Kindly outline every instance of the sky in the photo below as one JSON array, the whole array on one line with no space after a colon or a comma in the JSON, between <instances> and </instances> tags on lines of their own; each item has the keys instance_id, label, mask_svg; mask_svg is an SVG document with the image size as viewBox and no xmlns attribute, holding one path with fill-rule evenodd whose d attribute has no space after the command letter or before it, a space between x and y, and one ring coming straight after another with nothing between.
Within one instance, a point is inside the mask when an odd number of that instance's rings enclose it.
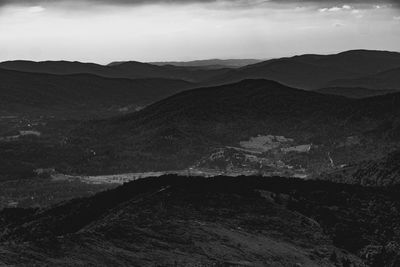
<instances>
[{"instance_id":1,"label":"sky","mask_svg":"<svg viewBox=\"0 0 400 267\"><path fill-rule=\"evenodd\" d=\"M254 58L265 59L309 53L328 54L354 49L368 49L400 51L400 4L389 0L252 0L0 0L0 61L21 59L38 61L45 60L72 60L105 64L114 61L127 60L148 61L179 61L214 58Z\"/></svg>"}]
</instances>

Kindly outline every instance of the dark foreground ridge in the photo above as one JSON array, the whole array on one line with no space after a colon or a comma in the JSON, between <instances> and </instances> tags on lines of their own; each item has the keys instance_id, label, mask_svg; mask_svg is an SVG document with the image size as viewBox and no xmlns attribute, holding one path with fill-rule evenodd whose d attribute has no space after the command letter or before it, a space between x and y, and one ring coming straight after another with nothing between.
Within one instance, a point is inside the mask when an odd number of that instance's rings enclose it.
<instances>
[{"instance_id":1,"label":"dark foreground ridge","mask_svg":"<svg viewBox=\"0 0 400 267\"><path fill-rule=\"evenodd\" d=\"M6 209L1 212L0 265L79 266L281 266L400 266L400 232L397 226L400 219L400 206L399 187L379 188L282 178L238 177L193 178L172 176L138 180L88 198L77 199L52 208L43 210L29 209Z\"/></svg>"}]
</instances>

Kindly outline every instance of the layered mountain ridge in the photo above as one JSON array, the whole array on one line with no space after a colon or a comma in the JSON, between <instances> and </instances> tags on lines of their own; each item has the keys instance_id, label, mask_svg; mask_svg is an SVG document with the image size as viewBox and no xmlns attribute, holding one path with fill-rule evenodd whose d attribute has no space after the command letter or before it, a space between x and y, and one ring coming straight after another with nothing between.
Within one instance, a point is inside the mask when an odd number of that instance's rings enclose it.
<instances>
[{"instance_id":1,"label":"layered mountain ridge","mask_svg":"<svg viewBox=\"0 0 400 267\"><path fill-rule=\"evenodd\" d=\"M232 70L213 79L211 83L218 84L237 81L244 79L266 79L273 80L292 87L310 90L314 90L320 88L333 86L340 87L364 87L367 83L367 88L374 89L394 89L399 90L397 78L398 77L396 69L400 66L400 53L394 52L363 50L353 50L331 55L304 55L287 58L273 59L247 66L238 69ZM375 83L364 82L366 79L374 79ZM379 75L385 75L386 79L379 79ZM378 76L376 79L374 75Z\"/></svg>"},{"instance_id":2,"label":"layered mountain ridge","mask_svg":"<svg viewBox=\"0 0 400 267\"><path fill-rule=\"evenodd\" d=\"M131 79L144 78L156 78L179 79L206 85L216 85L236 82L245 79L266 79L276 81L291 87L312 90L327 87L362 87L379 90L400 90L398 86L398 68L400 68L400 53L396 52L365 50L352 50L336 54L326 55L304 55L260 61L252 60L218 60L182 62L164 62L145 63L130 61L115 62L105 66L99 64L63 61L45 61L41 62L23 61L10 61L0 63L0 68L26 72L60 74L68 74L87 73L112 78L127 78Z\"/></svg>"}]
</instances>

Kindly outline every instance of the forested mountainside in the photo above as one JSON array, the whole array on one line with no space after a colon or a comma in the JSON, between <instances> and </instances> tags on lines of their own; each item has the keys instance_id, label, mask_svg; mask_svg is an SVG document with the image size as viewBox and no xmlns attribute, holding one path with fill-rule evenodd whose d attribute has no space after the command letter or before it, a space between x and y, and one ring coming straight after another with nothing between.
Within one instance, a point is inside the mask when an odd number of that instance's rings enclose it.
<instances>
[{"instance_id":1,"label":"forested mountainside","mask_svg":"<svg viewBox=\"0 0 400 267\"><path fill-rule=\"evenodd\" d=\"M174 170L195 167L202 161L219 149L233 149L238 153L243 153L255 156L265 163L265 167L271 167L274 162L280 161L296 169L304 169L310 175L341 166L366 160L379 158L398 145L400 94L394 94L357 100L305 91L286 87L275 82L263 80L246 80L235 84L186 91L149 106L139 112L107 120L88 122L70 133L68 144L72 146L80 146L96 151L96 155L82 162L87 170L92 169L91 164L103 169L98 171L111 172L119 171Z\"/></svg>"}]
</instances>

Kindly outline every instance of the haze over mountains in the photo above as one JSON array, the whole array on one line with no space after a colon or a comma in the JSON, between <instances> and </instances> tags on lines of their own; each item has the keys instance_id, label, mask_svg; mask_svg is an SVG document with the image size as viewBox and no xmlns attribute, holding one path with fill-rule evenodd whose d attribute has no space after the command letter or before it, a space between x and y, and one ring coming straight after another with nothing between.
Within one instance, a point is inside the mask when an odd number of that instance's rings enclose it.
<instances>
[{"instance_id":1,"label":"haze over mountains","mask_svg":"<svg viewBox=\"0 0 400 267\"><path fill-rule=\"evenodd\" d=\"M235 82L245 79L264 79L273 80L295 88L310 90L328 87L359 87L377 90L398 90L400 59L400 53L394 52L362 50L353 50L337 54L329 55L305 55L286 58L273 59L252 64L257 60L212 60L185 62L156 62L152 64L132 61L112 63L106 66L89 63L58 61L35 62L27 61L10 61L0 63L0 68L26 72L46 73L63 75L68 74L88 73L110 78L127 78L131 79L144 78L156 78L179 79L210 86ZM247 63L251 65L241 66Z\"/></svg>"},{"instance_id":2,"label":"haze over mountains","mask_svg":"<svg viewBox=\"0 0 400 267\"><path fill-rule=\"evenodd\" d=\"M227 70L221 69L213 70L193 68L173 66L172 65L164 66L158 66L134 61L124 62L110 66L106 66L90 63L73 62L63 61L47 61L43 62L21 61L9 61L0 63L0 68L25 72L46 73L63 75L74 74L92 74L109 78L127 78L131 79L154 78L180 79L192 82L198 82L209 79L214 76L225 72Z\"/></svg>"},{"instance_id":3,"label":"haze over mountains","mask_svg":"<svg viewBox=\"0 0 400 267\"><path fill-rule=\"evenodd\" d=\"M238 68L246 66L246 65L255 64L264 60L252 59L229 59L225 60L217 59L210 59L208 60L198 60L182 62L183 61L177 61L155 62L150 62L150 64L158 65L162 66L167 65L181 66L192 67L217 68ZM112 63L110 64L114 64L116 63Z\"/></svg>"}]
</instances>

